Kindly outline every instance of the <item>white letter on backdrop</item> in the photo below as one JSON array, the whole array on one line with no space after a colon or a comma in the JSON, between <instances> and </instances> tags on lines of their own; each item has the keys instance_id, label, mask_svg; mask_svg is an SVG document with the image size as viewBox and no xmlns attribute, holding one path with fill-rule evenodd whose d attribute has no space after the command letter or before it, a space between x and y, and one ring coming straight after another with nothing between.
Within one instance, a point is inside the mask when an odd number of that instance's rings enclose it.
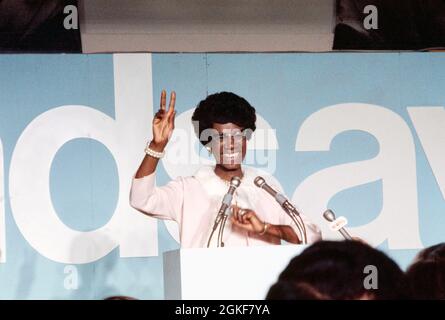
<instances>
[{"instance_id":1,"label":"white letter on backdrop","mask_svg":"<svg viewBox=\"0 0 445 320\"><path fill-rule=\"evenodd\" d=\"M305 120L299 131L296 142L296 151L328 151L332 140L339 133L350 130L359 130L369 133L377 139L380 148L377 157L367 160L347 163L324 169L310 176L303 181L294 192L293 199L303 211L308 213L321 227L325 238L339 238L338 233L331 232L322 216L330 199L337 193L346 189L375 181L382 180L382 196L383 200L382 209L377 218L365 225L349 229L352 234L359 236L374 245L378 245L387 239L389 248L394 249L422 248L419 232L415 148L409 127L399 115L388 109L375 105L356 103L348 103L330 106L317 111ZM341 216L348 213L336 213Z\"/></svg>"},{"instance_id":2,"label":"white letter on backdrop","mask_svg":"<svg viewBox=\"0 0 445 320\"><path fill-rule=\"evenodd\" d=\"M118 54L113 57L114 65L115 119L93 108L85 106L63 106L49 110L35 118L25 129L19 138L11 159L10 176L10 188L12 213L19 229L30 245L47 258L58 262L72 264L88 263L99 259L119 245L121 257L130 257L153 256L158 254L157 231L156 221L136 212L129 204L129 191L132 177L143 156L143 149L151 129L152 99L151 56L146 54ZM66 226L59 218L52 205L49 182L51 164L57 152L66 142L78 138L88 138L96 140L105 145L114 157L118 168L119 188L119 196L116 209L113 216L107 224L95 230L87 232L76 231Z\"/></svg>"}]
</instances>

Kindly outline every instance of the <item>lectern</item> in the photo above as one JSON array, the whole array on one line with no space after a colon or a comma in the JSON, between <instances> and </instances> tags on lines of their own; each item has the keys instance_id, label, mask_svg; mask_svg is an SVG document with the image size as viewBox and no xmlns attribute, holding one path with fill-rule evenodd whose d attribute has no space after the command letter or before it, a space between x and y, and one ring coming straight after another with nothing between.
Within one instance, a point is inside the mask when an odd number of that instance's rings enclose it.
<instances>
[{"instance_id":1,"label":"lectern","mask_svg":"<svg viewBox=\"0 0 445 320\"><path fill-rule=\"evenodd\" d=\"M178 300L258 300L264 299L270 287L277 279L282 270L288 265L289 261L307 247L306 245L292 245L277 245L242 247L181 249L165 252L163 256L164 268L164 285L165 299Z\"/></svg>"}]
</instances>

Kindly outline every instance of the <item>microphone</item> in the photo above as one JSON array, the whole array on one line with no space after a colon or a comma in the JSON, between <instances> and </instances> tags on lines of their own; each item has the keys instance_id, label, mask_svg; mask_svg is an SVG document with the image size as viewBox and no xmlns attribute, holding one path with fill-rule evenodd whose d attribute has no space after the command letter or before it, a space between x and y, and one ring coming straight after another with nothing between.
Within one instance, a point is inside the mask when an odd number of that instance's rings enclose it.
<instances>
[{"instance_id":1,"label":"microphone","mask_svg":"<svg viewBox=\"0 0 445 320\"><path fill-rule=\"evenodd\" d=\"M230 206L232 201L233 195L237 187L241 184L241 180L239 177L235 176L236 177L232 177L228 191L223 198L221 206L218 212L218 215L224 215L227 210Z\"/></svg>"},{"instance_id":2,"label":"microphone","mask_svg":"<svg viewBox=\"0 0 445 320\"><path fill-rule=\"evenodd\" d=\"M236 177L232 177L228 191L223 198L222 203L219 210L217 215L211 232L207 243L207 247L209 247L212 238L214 233L219 226L218 238L217 247L224 246L224 244L222 240L223 236L223 232L225 223L228 216L226 212L230 208L234 193L236 189L241 183L241 178L234 176Z\"/></svg>"},{"instance_id":3,"label":"microphone","mask_svg":"<svg viewBox=\"0 0 445 320\"><path fill-rule=\"evenodd\" d=\"M269 193L272 197L274 197L277 202L283 207L288 207L297 213L297 215L299 214L297 210L293 206L287 199L284 195L274 190L271 186L266 183L264 178L260 176L257 176L254 180L254 184L258 187L264 190Z\"/></svg>"},{"instance_id":4,"label":"microphone","mask_svg":"<svg viewBox=\"0 0 445 320\"><path fill-rule=\"evenodd\" d=\"M302 237L302 242L307 244L307 237L305 225L298 211L283 194L279 193L266 183L264 178L258 175L254 180L254 184L258 187L264 190L272 196L280 205L283 209L291 218L294 222L298 229Z\"/></svg>"},{"instance_id":5,"label":"microphone","mask_svg":"<svg viewBox=\"0 0 445 320\"><path fill-rule=\"evenodd\" d=\"M334 231L339 231L342 236L347 240L353 240L350 234L344 228L344 227L347 223L347 221L345 217L339 217L337 220L334 213L332 210L328 209L323 213L323 217L328 221L330 222L331 229L336 230Z\"/></svg>"}]
</instances>

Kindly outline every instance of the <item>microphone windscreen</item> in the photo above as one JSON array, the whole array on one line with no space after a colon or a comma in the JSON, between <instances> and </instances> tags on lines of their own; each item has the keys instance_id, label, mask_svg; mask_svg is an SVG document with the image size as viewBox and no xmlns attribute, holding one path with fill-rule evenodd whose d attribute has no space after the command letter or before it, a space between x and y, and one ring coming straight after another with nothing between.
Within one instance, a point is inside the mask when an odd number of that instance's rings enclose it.
<instances>
[{"instance_id":1,"label":"microphone windscreen","mask_svg":"<svg viewBox=\"0 0 445 320\"><path fill-rule=\"evenodd\" d=\"M235 187L239 187L239 186L241 183L241 179L239 177L235 176L236 177L232 177L231 182L230 181L231 186Z\"/></svg>"},{"instance_id":2,"label":"microphone windscreen","mask_svg":"<svg viewBox=\"0 0 445 320\"><path fill-rule=\"evenodd\" d=\"M265 179L260 176L258 176L254 179L254 183L257 187L262 188L265 182Z\"/></svg>"},{"instance_id":3,"label":"microphone windscreen","mask_svg":"<svg viewBox=\"0 0 445 320\"><path fill-rule=\"evenodd\" d=\"M335 220L335 215L332 210L329 209L327 210L323 213L323 216L326 220L331 222Z\"/></svg>"}]
</instances>

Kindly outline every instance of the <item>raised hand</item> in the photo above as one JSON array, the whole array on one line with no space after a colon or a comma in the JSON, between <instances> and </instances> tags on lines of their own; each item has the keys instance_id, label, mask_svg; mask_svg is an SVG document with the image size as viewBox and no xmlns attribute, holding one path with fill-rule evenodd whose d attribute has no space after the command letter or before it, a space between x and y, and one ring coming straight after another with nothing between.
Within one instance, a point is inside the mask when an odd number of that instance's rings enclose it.
<instances>
[{"instance_id":1,"label":"raised hand","mask_svg":"<svg viewBox=\"0 0 445 320\"><path fill-rule=\"evenodd\" d=\"M169 106L167 111L166 108L166 96L167 94L165 90L162 90L160 104L160 108L155 115L153 119L152 125L153 133L153 138L152 142L150 146L157 151L162 151L165 147L169 140L173 132L174 128L174 122L176 113L175 109L175 105L176 95L174 91L171 92Z\"/></svg>"}]
</instances>

